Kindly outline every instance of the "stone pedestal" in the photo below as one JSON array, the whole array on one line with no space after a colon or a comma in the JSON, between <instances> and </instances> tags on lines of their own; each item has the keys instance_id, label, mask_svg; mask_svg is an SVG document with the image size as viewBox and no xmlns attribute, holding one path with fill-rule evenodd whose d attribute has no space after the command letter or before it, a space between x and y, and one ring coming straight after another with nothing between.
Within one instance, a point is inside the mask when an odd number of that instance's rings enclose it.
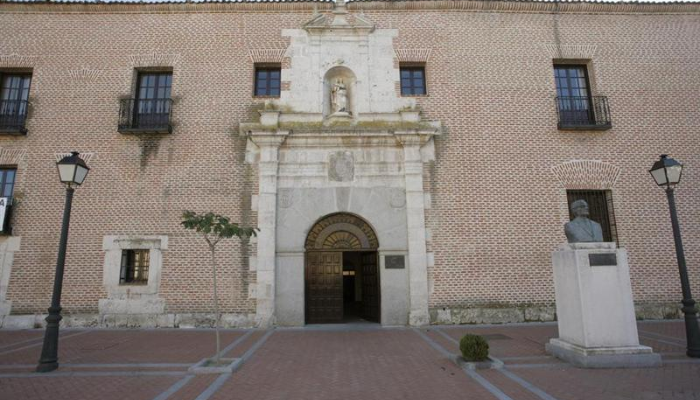
<instances>
[{"instance_id":1,"label":"stone pedestal","mask_svg":"<svg viewBox=\"0 0 700 400\"><path fill-rule=\"evenodd\" d=\"M593 368L654 367L661 365L660 355L653 353L651 348L639 344L626 250L616 248L615 243L574 243L562 245L552 256L554 275L559 338L551 340L546 346L548 353L580 367Z\"/></svg>"}]
</instances>

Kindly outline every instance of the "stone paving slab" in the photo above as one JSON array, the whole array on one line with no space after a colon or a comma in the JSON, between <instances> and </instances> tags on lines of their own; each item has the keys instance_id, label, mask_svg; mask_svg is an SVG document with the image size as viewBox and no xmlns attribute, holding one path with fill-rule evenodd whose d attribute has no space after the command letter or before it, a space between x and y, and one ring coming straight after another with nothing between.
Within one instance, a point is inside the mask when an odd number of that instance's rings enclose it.
<instances>
[{"instance_id":1,"label":"stone paving slab","mask_svg":"<svg viewBox=\"0 0 700 400\"><path fill-rule=\"evenodd\" d=\"M4 331L4 329L0 335L0 351L20 345L39 340L43 339L43 331L37 330L18 330L14 331L10 330ZM60 332L60 335L65 335L66 332Z\"/></svg>"},{"instance_id":2,"label":"stone paving slab","mask_svg":"<svg viewBox=\"0 0 700 400\"><path fill-rule=\"evenodd\" d=\"M312 326L303 329L247 330L227 330L222 333L223 356L245 358L242 367L233 373L210 376L195 376L187 373L187 367L214 353L214 330L187 330L61 330L60 369L48 374L33 373L41 348L42 330L0 331L0 370L0 400L71 400L94 399L205 400L242 399L279 400L350 399L386 399L553 400L643 400L700 399L700 359L686 358L684 326L681 322L641 322L638 329L643 342L662 354L664 366L660 368L589 370L576 368L545 354L544 343L557 335L556 324L522 324L491 326L433 326L420 329L404 328L382 328L378 325ZM487 335L493 354L506 363L502 370L465 371L454 365L447 357L459 351L457 341L466 332Z\"/></svg>"},{"instance_id":3,"label":"stone paving slab","mask_svg":"<svg viewBox=\"0 0 700 400\"><path fill-rule=\"evenodd\" d=\"M498 358L504 357L543 356L547 355L544 346L550 339L557 337L557 328L556 324L538 324L532 325L508 326L510 325L481 327L475 326L454 326L440 327L440 329L454 339L459 340L464 334L468 333L494 337L494 339L488 339L490 350L492 355Z\"/></svg>"},{"instance_id":4,"label":"stone paving slab","mask_svg":"<svg viewBox=\"0 0 700 400\"><path fill-rule=\"evenodd\" d=\"M81 331L81 335L75 335L66 334L59 344L59 361L65 363L176 363L180 362L195 363L215 352L215 340L214 331L199 330L195 331L179 330L95 330L93 331ZM0 364L28 364L35 363L39 358L41 352L42 342L39 340L18 351L6 352L0 351ZM243 335L244 331L226 331L221 333L222 347Z\"/></svg>"},{"instance_id":5,"label":"stone paving slab","mask_svg":"<svg viewBox=\"0 0 700 400\"><path fill-rule=\"evenodd\" d=\"M490 394L473 381L467 379L457 367L432 349L410 330L379 330L368 332L305 332L277 331L245 366L219 389L212 399L297 399L301 400L326 399L428 399L432 398L449 399L464 399L467 393L476 398L492 399Z\"/></svg>"},{"instance_id":6,"label":"stone paving slab","mask_svg":"<svg viewBox=\"0 0 700 400\"><path fill-rule=\"evenodd\" d=\"M700 364L667 364L660 368L624 369L611 369L601 370L570 368L562 369L523 369L517 371L517 375L531 382L559 400L645 400L680 399L695 400L700 399Z\"/></svg>"},{"instance_id":7,"label":"stone paving slab","mask_svg":"<svg viewBox=\"0 0 700 400\"><path fill-rule=\"evenodd\" d=\"M180 378L174 377L152 377L148 376L142 377L118 376L96 377L71 377L62 376L58 377L30 378L0 378L0 399L5 400L92 400L109 399L132 400L151 400Z\"/></svg>"}]
</instances>

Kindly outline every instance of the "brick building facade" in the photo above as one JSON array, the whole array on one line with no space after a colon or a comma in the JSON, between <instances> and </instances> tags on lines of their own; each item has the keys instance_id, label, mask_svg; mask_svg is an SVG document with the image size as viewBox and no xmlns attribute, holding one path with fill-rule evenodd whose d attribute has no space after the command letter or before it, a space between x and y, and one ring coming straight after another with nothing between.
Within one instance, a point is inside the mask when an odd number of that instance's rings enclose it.
<instances>
[{"instance_id":1,"label":"brick building facade","mask_svg":"<svg viewBox=\"0 0 700 400\"><path fill-rule=\"evenodd\" d=\"M10 232L0 238L0 313L4 326L35 326L49 305L64 195L54 167L56 156L74 150L82 152L92 171L74 199L62 302L66 324L99 326L188 326L212 324L211 279L206 242L180 226L182 210L213 211L260 230L259 238L249 241L227 240L219 245L220 295L226 326L302 325L315 313L324 321L323 299L307 297L316 289L309 269L315 261L356 266L346 270L365 306L374 301L375 320L387 325L552 320L554 316L551 253L565 239L562 227L569 218L567 195L603 196L612 239L628 250L635 301L640 318L676 317L680 288L666 200L647 172L660 153L670 154L687 166L677 196L693 291L700 294L700 140L700 6L696 3L567 3L490 1L357 1L340 8L325 2L119 3L22 1L0 3L0 69L6 110L27 106L21 130L9 125L0 139L0 166L15 173ZM124 272L140 249L150 256L147 280L136 285L124 281ZM168 118L144 129L135 119L157 114ZM358 255L323 260L334 248ZM347 110L337 105L340 81ZM21 77L29 77L27 97L23 97Z\"/></svg>"}]
</instances>

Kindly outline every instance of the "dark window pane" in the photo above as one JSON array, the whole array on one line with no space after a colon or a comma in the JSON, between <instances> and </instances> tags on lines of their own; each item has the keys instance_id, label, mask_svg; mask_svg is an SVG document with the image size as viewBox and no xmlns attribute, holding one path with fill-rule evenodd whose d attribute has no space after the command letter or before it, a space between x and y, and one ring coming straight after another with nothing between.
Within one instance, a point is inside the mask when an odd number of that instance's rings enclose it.
<instances>
[{"instance_id":1,"label":"dark window pane","mask_svg":"<svg viewBox=\"0 0 700 400\"><path fill-rule=\"evenodd\" d=\"M424 67L405 67L400 69L401 83L401 95L423 95L427 92L425 90Z\"/></svg>"},{"instance_id":2,"label":"dark window pane","mask_svg":"<svg viewBox=\"0 0 700 400\"><path fill-rule=\"evenodd\" d=\"M15 169L0 169L0 195L3 197L12 197L13 193L14 179L16 171Z\"/></svg>"},{"instance_id":3,"label":"dark window pane","mask_svg":"<svg viewBox=\"0 0 700 400\"><path fill-rule=\"evenodd\" d=\"M146 284L148 280L148 274L150 258L149 250L122 250L122 262L120 274L120 283Z\"/></svg>"},{"instance_id":4,"label":"dark window pane","mask_svg":"<svg viewBox=\"0 0 700 400\"><path fill-rule=\"evenodd\" d=\"M280 75L281 73L280 68L267 67L265 68L257 68L255 74L255 86L254 95L259 96L279 96L280 90Z\"/></svg>"}]
</instances>

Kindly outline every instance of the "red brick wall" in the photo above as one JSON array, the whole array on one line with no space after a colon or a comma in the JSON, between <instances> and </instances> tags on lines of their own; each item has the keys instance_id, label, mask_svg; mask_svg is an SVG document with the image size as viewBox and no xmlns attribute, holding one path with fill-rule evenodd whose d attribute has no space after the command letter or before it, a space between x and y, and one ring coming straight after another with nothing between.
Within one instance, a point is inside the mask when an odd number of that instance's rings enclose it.
<instances>
[{"instance_id":1,"label":"red brick wall","mask_svg":"<svg viewBox=\"0 0 700 400\"><path fill-rule=\"evenodd\" d=\"M677 197L693 291L700 293L700 155L697 136L700 123L700 12L696 4L658 9L683 13L632 13L634 6L561 5L571 13L555 13L552 5L494 2L479 7L510 8L514 11L457 9L474 3L426 2L394 3L356 3L378 27L399 29L395 48L431 50L426 66L428 95L418 100L428 118L441 120L447 130L436 142L436 162L426 167L427 186L432 192L432 208L426 212L435 264L429 271L433 286L431 308L492 304L553 303L550 252L565 240L560 215L563 188L550 168L575 159L601 160L622 169L614 189L619 242L628 249L635 299L640 302L675 301L681 297L666 200L646 171L661 153L669 153L687 166ZM255 223L249 199L257 191L256 174L243 160L245 143L235 132L237 124L253 118L251 49L286 47L281 29L298 28L311 17L311 5L296 4L128 6L0 5L0 55L36 56L31 92L33 106L26 137L0 137L0 149L26 149L26 161L19 169L22 200L13 217L15 235L22 236L21 251L16 254L7 298L13 301L13 313L42 312L49 303L64 193L57 180L52 154L72 150L95 153L87 183L75 192L63 300L67 312L96 312L98 299L107 296L102 287L103 235L154 234L170 236L169 249L164 252L161 291L169 312L211 311L209 271L205 241L179 227L181 210L214 211L246 223ZM158 137L117 134L118 98L130 95L134 70L131 56L155 54L170 56L173 72L174 134ZM558 43L566 54L589 54L596 94L609 96L613 128L603 132L565 132L556 129L552 59ZM254 312L254 301L248 299L247 284L254 279L240 244L235 239L220 245L223 312ZM97 70L95 79L72 79L69 70ZM631 12L613 15L595 14L602 10Z\"/></svg>"}]
</instances>

